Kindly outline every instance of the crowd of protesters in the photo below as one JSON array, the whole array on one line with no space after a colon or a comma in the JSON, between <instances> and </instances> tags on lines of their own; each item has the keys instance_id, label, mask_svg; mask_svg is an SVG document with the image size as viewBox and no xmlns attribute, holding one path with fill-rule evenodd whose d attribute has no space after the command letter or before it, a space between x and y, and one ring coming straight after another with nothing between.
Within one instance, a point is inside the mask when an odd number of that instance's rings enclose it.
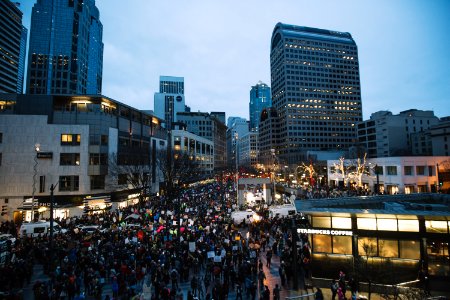
<instances>
[{"instance_id":1,"label":"crowd of protesters","mask_svg":"<svg viewBox=\"0 0 450 300\"><path fill-rule=\"evenodd\" d=\"M42 264L50 278L48 282L35 282L33 288L36 299L82 299L89 297L96 299L183 299L180 283L189 283L190 289L186 299L227 299L231 290L239 298L256 299L258 292L262 299L271 299L260 256L265 254L267 267L270 267L272 255L280 256L279 272L280 282L272 292L274 297L279 296L279 290L291 280L295 268L303 268L307 276L310 257L310 250L306 236L300 237L300 247L297 256L293 255L290 223L282 219L262 219L258 224L251 224L246 228L235 228L228 216L232 209L234 199L226 198L225 194L233 194L231 188L215 183L183 190L177 198L171 201L163 197L153 198L143 204L98 214L64 219L57 222L68 232L55 234L51 251L48 235L18 238L12 247L13 258L0 268L0 289L4 292L11 292L29 284L34 264ZM2 231L17 234L10 222L1 226ZM84 225L98 225L98 230L86 232L81 229ZM105 296L103 291L107 285L112 293ZM294 264L293 257L298 257L298 263Z\"/></svg>"}]
</instances>

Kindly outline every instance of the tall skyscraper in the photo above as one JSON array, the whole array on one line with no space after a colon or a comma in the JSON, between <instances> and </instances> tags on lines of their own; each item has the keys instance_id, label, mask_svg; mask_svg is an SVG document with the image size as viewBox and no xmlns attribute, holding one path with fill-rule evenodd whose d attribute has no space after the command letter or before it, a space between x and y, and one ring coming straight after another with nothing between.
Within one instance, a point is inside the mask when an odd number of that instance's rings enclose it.
<instances>
[{"instance_id":1,"label":"tall skyscraper","mask_svg":"<svg viewBox=\"0 0 450 300\"><path fill-rule=\"evenodd\" d=\"M265 107L266 108L272 106L271 96L271 92L270 87L266 84L259 81L256 85L251 87L250 94L249 110L250 122L250 131L258 131L259 122L261 113Z\"/></svg>"},{"instance_id":2,"label":"tall skyscraper","mask_svg":"<svg viewBox=\"0 0 450 300\"><path fill-rule=\"evenodd\" d=\"M22 25L22 13L17 6L17 5L9 0L2 0L0 3L0 82L0 93L23 93L23 62L26 52L26 37L27 31Z\"/></svg>"},{"instance_id":3,"label":"tall skyscraper","mask_svg":"<svg viewBox=\"0 0 450 300\"><path fill-rule=\"evenodd\" d=\"M271 76L272 102L278 113L280 128L280 142L276 150L280 159L286 163L293 164L305 159L304 153L308 150L337 150L350 148L356 137L356 129L355 124L362 121L362 111L360 87L359 67L357 46L350 33L319 29L278 23L275 27L272 35L270 60L271 64Z\"/></svg>"},{"instance_id":4,"label":"tall skyscraper","mask_svg":"<svg viewBox=\"0 0 450 300\"><path fill-rule=\"evenodd\" d=\"M173 122L177 122L177 113L186 111L184 89L184 77L164 76L160 76L160 86L159 93L154 93L154 112L157 117L165 120L167 124L163 124L163 127L167 128L171 128Z\"/></svg>"},{"instance_id":5,"label":"tall skyscraper","mask_svg":"<svg viewBox=\"0 0 450 300\"><path fill-rule=\"evenodd\" d=\"M34 94L101 94L102 82L103 48L102 37L102 25L99 19L99 12L94 0L38 0L32 10L27 77L27 93Z\"/></svg>"}]
</instances>

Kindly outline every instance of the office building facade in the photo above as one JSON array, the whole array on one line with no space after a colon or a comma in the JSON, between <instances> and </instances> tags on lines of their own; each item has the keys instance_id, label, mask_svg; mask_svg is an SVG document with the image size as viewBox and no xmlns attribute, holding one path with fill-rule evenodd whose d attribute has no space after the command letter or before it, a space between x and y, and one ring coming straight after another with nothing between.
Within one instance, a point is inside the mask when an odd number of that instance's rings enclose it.
<instances>
[{"instance_id":1,"label":"office building facade","mask_svg":"<svg viewBox=\"0 0 450 300\"><path fill-rule=\"evenodd\" d=\"M287 164L295 164L305 159L304 154L306 150L333 150L348 149L353 143L356 137L355 124L362 121L362 112L358 55L357 46L350 33L340 32L278 23L275 27L272 36L270 53L271 73L272 104L278 112L280 125L280 139L279 150L280 160Z\"/></svg>"},{"instance_id":2,"label":"office building facade","mask_svg":"<svg viewBox=\"0 0 450 300\"><path fill-rule=\"evenodd\" d=\"M163 179L156 160L158 151L167 146L167 134L165 129L160 126L161 120L117 101L103 96L57 95L16 95L15 101L3 98L11 94L0 95L0 100L4 101L9 100L9 109L0 108L0 205L8 205L7 217L11 219L17 214L21 214L21 207L24 200L34 197L41 205L50 202L50 184L58 185L54 192L55 201L59 206L76 207L82 204L85 198L102 198L120 202L128 199L140 191L135 186L130 186L126 178L130 172L151 177L147 187L152 194L158 192L160 183ZM39 143L39 154L34 150ZM65 213L70 215L68 207Z\"/></svg>"},{"instance_id":3,"label":"office building facade","mask_svg":"<svg viewBox=\"0 0 450 300\"><path fill-rule=\"evenodd\" d=\"M432 148L430 139L422 134L431 127L439 122L439 118L436 117L432 111L425 111L414 109L399 112L397 116L388 111L381 111L371 114L370 119L357 124L357 128L358 142L366 148L368 158L413 155L431 155Z\"/></svg>"},{"instance_id":4,"label":"office building facade","mask_svg":"<svg viewBox=\"0 0 450 300\"><path fill-rule=\"evenodd\" d=\"M249 132L249 121L244 118L240 117L228 117L226 138L227 146L227 166L233 168L237 165L239 165L239 152L236 147L240 138L241 138Z\"/></svg>"},{"instance_id":5,"label":"office building facade","mask_svg":"<svg viewBox=\"0 0 450 300\"><path fill-rule=\"evenodd\" d=\"M270 87L266 84L259 81L256 85L252 87L250 91L249 114L249 121L250 131L258 131L259 122L261 113L263 109L272 106L271 96L271 92Z\"/></svg>"},{"instance_id":6,"label":"office building facade","mask_svg":"<svg viewBox=\"0 0 450 300\"><path fill-rule=\"evenodd\" d=\"M95 4L95 0L39 0L33 7L31 21L29 49L27 77L27 94L88 94L92 95L101 94L102 84L103 49L102 34L103 28L99 18L99 11Z\"/></svg>"},{"instance_id":7,"label":"office building facade","mask_svg":"<svg viewBox=\"0 0 450 300\"><path fill-rule=\"evenodd\" d=\"M186 108L185 104L184 87L184 77L164 76L160 76L160 83L159 92L154 94L154 111L156 116L161 119L165 120L166 123L162 125L168 129L172 128L174 122L178 121L177 113L181 112L185 112Z\"/></svg>"},{"instance_id":8,"label":"office building facade","mask_svg":"<svg viewBox=\"0 0 450 300\"><path fill-rule=\"evenodd\" d=\"M220 120L208 113L204 112L177 112L177 121L186 125L186 130L196 135L207 139L213 142L214 148L214 166L215 170L221 170L225 168L227 163L226 156L226 125Z\"/></svg>"},{"instance_id":9,"label":"office building facade","mask_svg":"<svg viewBox=\"0 0 450 300\"><path fill-rule=\"evenodd\" d=\"M238 145L238 151L239 165L249 167L257 167L258 161L258 132L248 132L248 133L239 138Z\"/></svg>"},{"instance_id":10,"label":"office building facade","mask_svg":"<svg viewBox=\"0 0 450 300\"><path fill-rule=\"evenodd\" d=\"M23 93L23 83L24 61L26 53L26 46L27 32L26 28L22 26L22 14L17 4L9 0L0 1L0 84L0 93Z\"/></svg>"}]
</instances>

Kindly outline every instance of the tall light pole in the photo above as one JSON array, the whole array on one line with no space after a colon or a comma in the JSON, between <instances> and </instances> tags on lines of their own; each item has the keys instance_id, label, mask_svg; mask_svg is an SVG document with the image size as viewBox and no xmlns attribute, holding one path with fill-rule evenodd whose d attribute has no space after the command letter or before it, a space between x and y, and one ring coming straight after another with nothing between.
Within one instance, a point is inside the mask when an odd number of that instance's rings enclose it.
<instances>
[{"instance_id":1,"label":"tall light pole","mask_svg":"<svg viewBox=\"0 0 450 300\"><path fill-rule=\"evenodd\" d=\"M239 199L238 182L239 175L238 164L238 132L235 132L234 137L235 135L235 158L236 176L236 180L235 178L236 184L236 204L239 205Z\"/></svg>"},{"instance_id":2,"label":"tall light pole","mask_svg":"<svg viewBox=\"0 0 450 300\"><path fill-rule=\"evenodd\" d=\"M276 160L275 149L272 148L271 151L272 156L273 160L273 197L272 202L276 201L275 200L276 192L276 183L275 164Z\"/></svg>"},{"instance_id":3,"label":"tall light pole","mask_svg":"<svg viewBox=\"0 0 450 300\"><path fill-rule=\"evenodd\" d=\"M33 176L32 195L31 214L31 223L34 219L34 200L36 188L37 167L38 165L38 154L40 150L40 144L36 143L35 146L34 151L35 149L34 157Z\"/></svg>"}]
</instances>

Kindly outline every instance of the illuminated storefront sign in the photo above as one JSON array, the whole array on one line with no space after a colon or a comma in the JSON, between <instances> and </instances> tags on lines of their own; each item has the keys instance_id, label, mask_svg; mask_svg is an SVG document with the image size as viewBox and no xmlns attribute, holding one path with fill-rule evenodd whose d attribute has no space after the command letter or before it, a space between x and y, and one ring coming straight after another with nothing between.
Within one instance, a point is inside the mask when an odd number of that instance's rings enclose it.
<instances>
[{"instance_id":1,"label":"illuminated storefront sign","mask_svg":"<svg viewBox=\"0 0 450 300\"><path fill-rule=\"evenodd\" d=\"M345 236L353 236L353 232L351 231L342 230L338 230L318 229L312 229L298 228L297 231L298 233L307 234L315 234L326 235Z\"/></svg>"}]
</instances>

